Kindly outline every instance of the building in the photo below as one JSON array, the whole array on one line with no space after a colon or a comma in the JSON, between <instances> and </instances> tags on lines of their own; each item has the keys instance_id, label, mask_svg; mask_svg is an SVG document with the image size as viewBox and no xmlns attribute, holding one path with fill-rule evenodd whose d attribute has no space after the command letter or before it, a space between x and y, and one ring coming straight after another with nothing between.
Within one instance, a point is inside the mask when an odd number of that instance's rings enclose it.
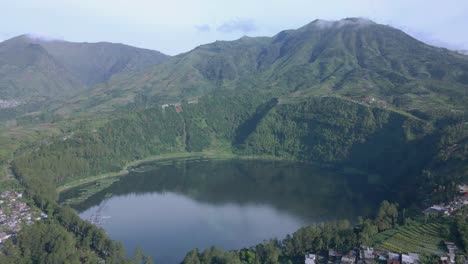
<instances>
[{"instance_id":1,"label":"building","mask_svg":"<svg viewBox=\"0 0 468 264\"><path fill-rule=\"evenodd\" d=\"M387 263L388 264L399 264L401 263L400 259L400 255L396 253L389 252L388 254Z\"/></svg>"},{"instance_id":2,"label":"building","mask_svg":"<svg viewBox=\"0 0 468 264\"><path fill-rule=\"evenodd\" d=\"M308 254L306 255L305 256L305 264L315 264L316 262L316 255L314 254Z\"/></svg>"},{"instance_id":3,"label":"building","mask_svg":"<svg viewBox=\"0 0 468 264\"><path fill-rule=\"evenodd\" d=\"M411 253L407 254L402 254L401 257L401 263L406 264L415 264L420 263L419 260L419 255L414 253Z\"/></svg>"},{"instance_id":4,"label":"building","mask_svg":"<svg viewBox=\"0 0 468 264\"><path fill-rule=\"evenodd\" d=\"M451 253L455 253L458 249L454 242L445 241L444 243L446 247L448 252Z\"/></svg>"},{"instance_id":5,"label":"building","mask_svg":"<svg viewBox=\"0 0 468 264\"><path fill-rule=\"evenodd\" d=\"M437 254L437 255L439 258L440 263L449 263L449 259L447 255L443 254Z\"/></svg>"},{"instance_id":6,"label":"building","mask_svg":"<svg viewBox=\"0 0 468 264\"><path fill-rule=\"evenodd\" d=\"M362 246L361 248L360 257L365 263L373 263L374 261L375 256L374 255L374 249L366 246Z\"/></svg>"},{"instance_id":7,"label":"building","mask_svg":"<svg viewBox=\"0 0 468 264\"><path fill-rule=\"evenodd\" d=\"M8 239L10 236L11 238L11 235L4 233L0 233L0 243L2 243Z\"/></svg>"},{"instance_id":8,"label":"building","mask_svg":"<svg viewBox=\"0 0 468 264\"><path fill-rule=\"evenodd\" d=\"M448 215L449 213L449 211L444 206L438 205L434 205L424 210L423 213L427 215L428 214L441 214Z\"/></svg>"},{"instance_id":9,"label":"building","mask_svg":"<svg viewBox=\"0 0 468 264\"><path fill-rule=\"evenodd\" d=\"M352 250L349 252L341 258L341 263L344 263L351 264L356 262L357 255L356 251Z\"/></svg>"}]
</instances>

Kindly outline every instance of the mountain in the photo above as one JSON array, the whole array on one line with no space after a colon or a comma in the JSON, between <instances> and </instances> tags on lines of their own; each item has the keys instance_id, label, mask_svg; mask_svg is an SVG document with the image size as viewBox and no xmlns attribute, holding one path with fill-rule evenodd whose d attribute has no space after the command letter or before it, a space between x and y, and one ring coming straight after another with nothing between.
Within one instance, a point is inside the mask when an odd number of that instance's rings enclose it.
<instances>
[{"instance_id":1,"label":"mountain","mask_svg":"<svg viewBox=\"0 0 468 264\"><path fill-rule=\"evenodd\" d=\"M200 46L189 52L173 57L164 63L133 73L116 74L110 81L95 88L86 98L99 97L99 103L86 105L114 105L125 104L142 95L158 102L175 100L202 95L221 89L251 89L288 98L319 95L339 95L366 103L372 102L409 111L423 112L435 109L463 110L467 98L466 91L468 87L468 57L446 49L430 46L412 37L397 29L360 18L350 18L337 21L316 20L298 29L283 31L272 37L246 37L233 41L220 41ZM84 100L82 96L73 102L78 104Z\"/></svg>"},{"instance_id":2,"label":"mountain","mask_svg":"<svg viewBox=\"0 0 468 264\"><path fill-rule=\"evenodd\" d=\"M21 99L39 96L56 97L60 95L65 95L82 90L109 79L113 75L118 73L135 71L158 64L166 60L168 56L156 51L137 48L125 45L105 42L93 43L77 43L58 40L48 40L31 35L22 35L0 43L0 99Z\"/></svg>"},{"instance_id":3,"label":"mountain","mask_svg":"<svg viewBox=\"0 0 468 264\"><path fill-rule=\"evenodd\" d=\"M295 160L316 163L334 170L360 173L366 180L384 187L375 189L406 208L405 200L417 207L452 200L457 193L457 185L468 182L468 124L465 119L468 83L468 57L458 53L424 44L399 30L362 19L351 18L338 21L317 20L299 29L283 31L272 37L244 38L234 41L221 41L201 46L153 66L137 68L119 63L115 75L103 60L93 61L87 50L82 52L88 59L77 58L70 62L57 54L70 54L73 49L60 43L39 44L29 40L24 44L11 45L10 52L3 52L2 70L14 72L5 83L21 80L24 85L34 80L45 82L54 77L54 87L31 84L31 88L69 89L94 86L48 106L45 111L19 117L13 108L6 108L11 114L0 134L0 171L12 171L36 206L48 214L50 220L25 228L0 255L0 263L15 263L46 256L58 259L83 260L90 263L105 262L123 262L124 250L109 240L102 229L80 219L74 211L57 203L57 187L70 186L99 178L91 176L121 172L137 161L157 156L166 158L191 155L221 158L235 156ZM69 246L46 255L43 249L50 244ZM95 75L71 62L91 65L102 74ZM310 249L291 250L303 261L303 252ZM64 243L55 243L54 237L68 237ZM362 237L350 228L346 233L353 237ZM360 187L360 180L352 178L351 182ZM61 119L62 115L77 114L68 119ZM457 230L454 239L464 235ZM54 235L43 238L37 233ZM313 243L298 241L301 246ZM311 192L314 186L304 186ZM288 175L281 175L287 182Z\"/></svg>"}]
</instances>

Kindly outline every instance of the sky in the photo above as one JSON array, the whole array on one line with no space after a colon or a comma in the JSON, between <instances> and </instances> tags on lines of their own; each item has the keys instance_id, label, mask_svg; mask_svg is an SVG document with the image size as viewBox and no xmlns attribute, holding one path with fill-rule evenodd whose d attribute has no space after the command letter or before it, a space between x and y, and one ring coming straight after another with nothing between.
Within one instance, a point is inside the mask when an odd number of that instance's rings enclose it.
<instances>
[{"instance_id":1,"label":"sky","mask_svg":"<svg viewBox=\"0 0 468 264\"><path fill-rule=\"evenodd\" d=\"M298 28L316 19L337 20L349 17L361 17L398 28L427 43L452 49L468 50L468 0L318 0L194 0L25 0L2 0L0 11L0 41L23 34L33 34L40 36L77 42L93 42L104 41L120 43L156 50L172 55L188 51L200 45L220 40L232 40L245 36L273 36L282 30Z\"/></svg>"}]
</instances>

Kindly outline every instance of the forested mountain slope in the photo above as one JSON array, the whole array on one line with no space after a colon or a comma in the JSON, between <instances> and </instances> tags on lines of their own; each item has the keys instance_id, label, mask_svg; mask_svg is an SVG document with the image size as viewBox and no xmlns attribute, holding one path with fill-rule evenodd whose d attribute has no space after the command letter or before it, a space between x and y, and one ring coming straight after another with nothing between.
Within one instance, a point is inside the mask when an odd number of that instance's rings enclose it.
<instances>
[{"instance_id":1,"label":"forested mountain slope","mask_svg":"<svg viewBox=\"0 0 468 264\"><path fill-rule=\"evenodd\" d=\"M166 60L168 56L156 51L142 49L120 44L102 42L98 43L76 43L59 40L47 40L31 35L22 35L0 43L0 99L28 99L36 96L43 96L56 98L62 95L69 95L109 79L113 74L140 70L146 67L155 65Z\"/></svg>"},{"instance_id":2,"label":"forested mountain slope","mask_svg":"<svg viewBox=\"0 0 468 264\"><path fill-rule=\"evenodd\" d=\"M178 113L174 107L162 108L158 106L136 111L121 112L117 118L103 123L98 127L82 125L64 136L46 140L32 146L33 151L25 151L14 160L14 170L31 189L33 195L40 195L41 199L54 200L54 189L58 185L92 175L120 171L125 164L131 161L154 155L183 152L199 152L209 150L221 150L240 154L298 160L337 167L352 167L367 173L379 175L381 182L394 186L405 183L406 188L400 188L402 196L413 192L424 169L429 171L442 146L438 143L446 133L432 123L390 110L359 104L335 97L317 97L286 104L279 104L276 98L270 99L261 95L248 94L226 95L232 93L227 91L225 95L206 96L200 98L198 103L182 103ZM454 173L435 177L448 178L452 188L456 187L452 184L463 180L466 167L466 134L463 129L464 123L458 118L443 127L454 127L449 145L460 144L457 151L445 158L459 164L451 168ZM427 188L436 188L443 182L437 182Z\"/></svg>"},{"instance_id":3,"label":"forested mountain slope","mask_svg":"<svg viewBox=\"0 0 468 264\"><path fill-rule=\"evenodd\" d=\"M351 18L333 22L317 20L299 29L283 31L273 37L245 38L234 41L220 41L202 46L153 66L166 58L159 54L108 44L39 43L21 38L0 43L0 95L6 98L21 96L54 95L66 91L72 92L100 83L70 98L56 103L37 115L18 118L14 111L5 116L21 123L44 123L35 142L11 147L16 152L11 155L13 171L37 206L49 214L51 222L23 232L45 236L52 229L65 234L61 240L72 246L64 248L71 263L96 263L98 259L111 263L125 263L123 248L109 240L102 231L83 221L72 211L57 204L56 189L60 185L98 174L120 171L129 162L160 154L217 151L240 155L314 162L337 169L359 171L381 184L384 190L395 188L398 192L393 201L412 201L418 205L446 200L454 194L456 185L468 180L467 144L468 130L465 118L468 83L468 57L448 50L429 46L396 29L361 19ZM36 258L42 251L32 253L26 249L38 246L25 235L20 235L20 244L7 246L13 260ZM1 137L6 142L22 137L20 129ZM162 104L181 102L177 107ZM0 163L7 164L7 159L3 158Z\"/></svg>"},{"instance_id":4,"label":"forested mountain slope","mask_svg":"<svg viewBox=\"0 0 468 264\"><path fill-rule=\"evenodd\" d=\"M164 63L137 73L115 75L110 81L97 87L85 96L78 97L69 102L78 106L93 98L99 97L99 104L95 104L99 109L106 105L124 105L142 96L156 102L160 102L202 95L221 88L255 90L276 96L293 97L337 94L363 101L372 101L383 105L387 105L416 113L440 110L461 111L467 99L466 91L468 87L468 57L445 49L429 46L394 28L358 18L349 18L338 21L316 20L298 29L283 31L272 37L246 37L233 41L220 41L200 46L191 51L174 57Z\"/></svg>"}]
</instances>

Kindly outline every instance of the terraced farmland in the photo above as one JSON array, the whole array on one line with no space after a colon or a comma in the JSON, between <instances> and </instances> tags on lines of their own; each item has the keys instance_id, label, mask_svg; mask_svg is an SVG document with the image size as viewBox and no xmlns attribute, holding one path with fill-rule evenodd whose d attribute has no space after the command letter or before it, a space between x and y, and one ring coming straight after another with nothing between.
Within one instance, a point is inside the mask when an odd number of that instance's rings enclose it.
<instances>
[{"instance_id":1,"label":"terraced farmland","mask_svg":"<svg viewBox=\"0 0 468 264\"><path fill-rule=\"evenodd\" d=\"M373 245L375 248L387 250L392 252L405 253L411 252L423 254L433 254L446 252L443 244L443 240L449 240L450 238L448 232L450 225L450 220L442 219L427 224L416 222L406 226L401 226L397 228L383 232L375 236Z\"/></svg>"}]
</instances>

